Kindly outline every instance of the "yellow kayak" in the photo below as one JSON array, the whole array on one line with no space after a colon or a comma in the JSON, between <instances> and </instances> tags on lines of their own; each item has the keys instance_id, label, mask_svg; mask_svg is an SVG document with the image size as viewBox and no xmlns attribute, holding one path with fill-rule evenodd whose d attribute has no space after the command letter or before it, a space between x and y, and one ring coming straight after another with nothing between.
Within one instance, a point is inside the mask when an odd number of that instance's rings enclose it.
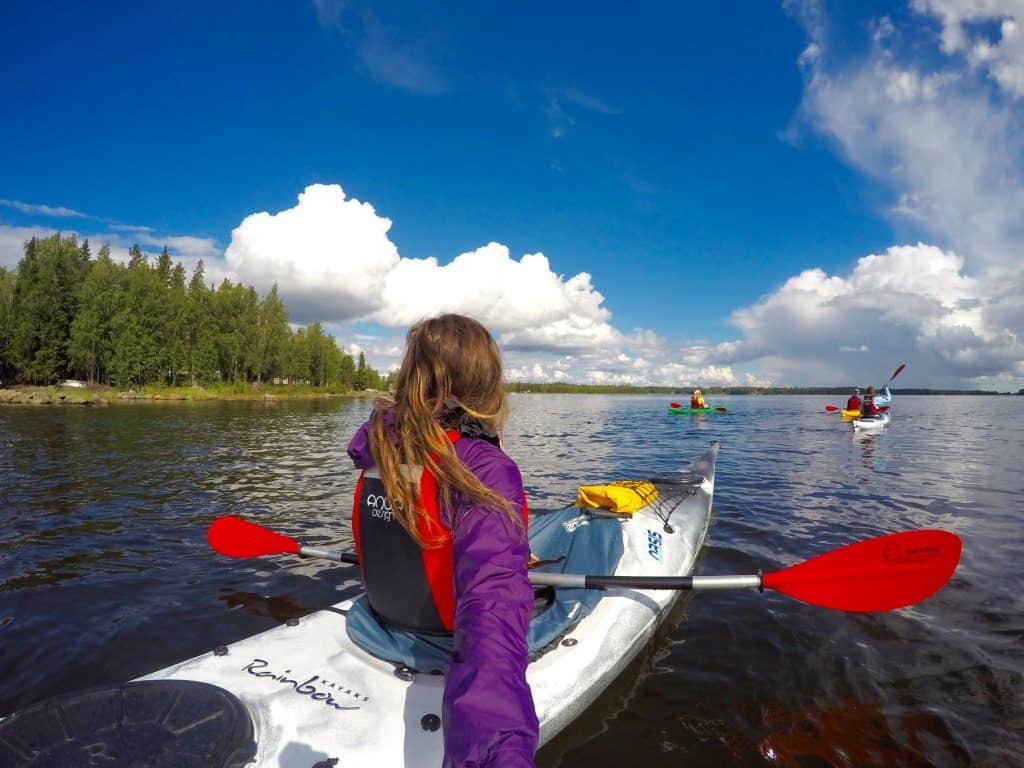
<instances>
[{"instance_id":1,"label":"yellow kayak","mask_svg":"<svg viewBox=\"0 0 1024 768\"><path fill-rule=\"evenodd\" d=\"M842 421L850 421L859 418L862 412L858 409L853 410L841 410Z\"/></svg>"}]
</instances>

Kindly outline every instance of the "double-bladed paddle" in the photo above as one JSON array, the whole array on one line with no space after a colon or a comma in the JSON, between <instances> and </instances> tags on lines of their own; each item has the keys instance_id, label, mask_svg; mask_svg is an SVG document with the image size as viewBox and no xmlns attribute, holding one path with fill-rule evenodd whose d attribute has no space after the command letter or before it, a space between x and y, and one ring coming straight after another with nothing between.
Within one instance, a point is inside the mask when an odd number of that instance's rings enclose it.
<instances>
[{"instance_id":1,"label":"double-bladed paddle","mask_svg":"<svg viewBox=\"0 0 1024 768\"><path fill-rule=\"evenodd\" d=\"M674 402L670 402L670 408L677 409L683 409L684 407L682 404ZM712 408L717 412L725 413L728 412L726 407L716 406Z\"/></svg>"},{"instance_id":2,"label":"double-bladed paddle","mask_svg":"<svg viewBox=\"0 0 1024 768\"><path fill-rule=\"evenodd\" d=\"M827 412L832 413L836 412L840 410L835 406L828 405L824 407ZM890 406L886 405L882 405L884 406L879 406L879 411L884 412L890 409Z\"/></svg>"},{"instance_id":3,"label":"double-bladed paddle","mask_svg":"<svg viewBox=\"0 0 1024 768\"><path fill-rule=\"evenodd\" d=\"M922 529L884 535L841 547L779 571L753 575L660 577L569 574L528 571L531 584L584 589L627 588L646 590L711 590L744 588L771 589L817 606L855 612L885 611L912 605L932 595L947 583L959 562L962 544L959 536L942 530ZM290 554L358 565L358 558L354 553L329 551L305 546L297 540L234 516L225 516L214 520L207 532L208 543L218 552L238 559L275 554Z\"/></svg>"}]
</instances>

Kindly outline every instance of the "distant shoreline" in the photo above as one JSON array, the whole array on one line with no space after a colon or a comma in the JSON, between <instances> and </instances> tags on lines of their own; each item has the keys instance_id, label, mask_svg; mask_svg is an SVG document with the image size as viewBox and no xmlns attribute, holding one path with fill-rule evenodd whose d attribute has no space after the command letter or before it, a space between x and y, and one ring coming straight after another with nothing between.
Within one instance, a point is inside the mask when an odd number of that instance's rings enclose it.
<instances>
[{"instance_id":1,"label":"distant shoreline","mask_svg":"<svg viewBox=\"0 0 1024 768\"><path fill-rule=\"evenodd\" d=\"M658 394L687 397L694 391L695 387L671 387L616 385L592 385L557 383L524 384L519 382L505 385L508 392L520 394ZM746 387L702 387L702 394L717 396L762 395L848 396L855 386L843 387L774 387L768 388ZM1024 390L1016 393L981 390L963 390L912 388L893 388L898 395L950 395L995 396L1024 394Z\"/></svg>"},{"instance_id":2,"label":"distant shoreline","mask_svg":"<svg viewBox=\"0 0 1024 768\"><path fill-rule=\"evenodd\" d=\"M326 387L266 385L259 387L247 385L228 385L201 387L173 387L147 386L126 390L103 386L86 387L15 385L0 387L0 405L55 405L102 406L137 403L167 403L229 401L267 401L359 397L375 397L386 393L372 390L352 391ZM610 394L661 395L679 398L688 398L693 388L655 387L619 385L530 384L511 383L505 386L509 394L558 394L589 395ZM711 397L791 395L846 397L853 387L829 388L728 388L704 387L702 393ZM977 390L935 390L917 389L897 389L898 396L958 395L963 396L1003 396L1023 393L1000 392Z\"/></svg>"},{"instance_id":3,"label":"distant shoreline","mask_svg":"<svg viewBox=\"0 0 1024 768\"><path fill-rule=\"evenodd\" d=\"M269 385L257 388L240 385L201 387L170 387L148 386L127 390L103 386L85 387L16 385L0 388L0 405L108 406L113 404L230 401L269 401L378 396L383 393L371 390L355 391L303 386L293 387Z\"/></svg>"}]
</instances>

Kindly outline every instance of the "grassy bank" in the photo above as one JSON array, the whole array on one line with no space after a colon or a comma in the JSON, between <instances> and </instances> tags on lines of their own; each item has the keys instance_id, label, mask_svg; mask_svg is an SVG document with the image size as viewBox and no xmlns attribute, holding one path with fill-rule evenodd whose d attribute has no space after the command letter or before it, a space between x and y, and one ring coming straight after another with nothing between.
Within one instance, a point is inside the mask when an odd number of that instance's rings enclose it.
<instances>
[{"instance_id":1,"label":"grassy bank","mask_svg":"<svg viewBox=\"0 0 1024 768\"><path fill-rule=\"evenodd\" d=\"M103 405L137 402L169 402L224 400L274 400L356 396L371 396L378 393L371 391L354 392L339 388L306 386L291 386L235 384L219 384L221 385L171 387L150 385L128 390L102 386L94 386L83 388L47 386L17 386L0 388L0 405Z\"/></svg>"}]
</instances>

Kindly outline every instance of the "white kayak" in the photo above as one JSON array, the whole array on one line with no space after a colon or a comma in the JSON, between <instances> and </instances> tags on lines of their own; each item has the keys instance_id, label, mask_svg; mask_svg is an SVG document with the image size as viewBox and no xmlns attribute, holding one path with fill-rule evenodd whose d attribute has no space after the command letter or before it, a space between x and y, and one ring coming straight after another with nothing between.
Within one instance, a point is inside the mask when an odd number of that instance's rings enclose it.
<instances>
[{"instance_id":1,"label":"white kayak","mask_svg":"<svg viewBox=\"0 0 1024 768\"><path fill-rule=\"evenodd\" d=\"M351 640L345 624L355 602L350 600L120 686L115 693L98 691L89 702L78 705L87 721L107 706L123 723L134 718L154 732L144 737L121 736L109 725L101 736L81 734L80 749L109 749L88 756L126 754L133 749L149 750L149 756L110 764L125 768L148 765L212 768L327 768L334 766L373 766L377 768L436 768L442 761L441 707L444 678L435 671L424 673L375 657ZM603 692L643 648L679 597L678 590L607 589L584 616L568 626L528 667L528 677L541 727L541 746L563 730ZM709 451L674 477L655 480L661 496L628 517L601 518L601 525L622 540L621 555L611 572L617 576L685 576L691 574L709 526L718 444L713 442ZM183 734L197 745L195 755L183 753L181 761L151 762L156 730L173 721L175 739ZM18 720L45 717L46 702L0 724L0 763L4 764L4 738L19 739L14 729L4 730ZM589 514L576 509L557 526L572 534L591 523ZM28 759L10 764L16 768L57 764ZM50 704L60 708L64 722L73 722L67 704ZM138 737L151 745L139 748ZM28 746L20 754L31 757Z\"/></svg>"},{"instance_id":2,"label":"white kayak","mask_svg":"<svg viewBox=\"0 0 1024 768\"><path fill-rule=\"evenodd\" d=\"M862 418L853 420L853 424L855 431L877 431L882 429L891 421L891 409L873 417Z\"/></svg>"}]
</instances>

